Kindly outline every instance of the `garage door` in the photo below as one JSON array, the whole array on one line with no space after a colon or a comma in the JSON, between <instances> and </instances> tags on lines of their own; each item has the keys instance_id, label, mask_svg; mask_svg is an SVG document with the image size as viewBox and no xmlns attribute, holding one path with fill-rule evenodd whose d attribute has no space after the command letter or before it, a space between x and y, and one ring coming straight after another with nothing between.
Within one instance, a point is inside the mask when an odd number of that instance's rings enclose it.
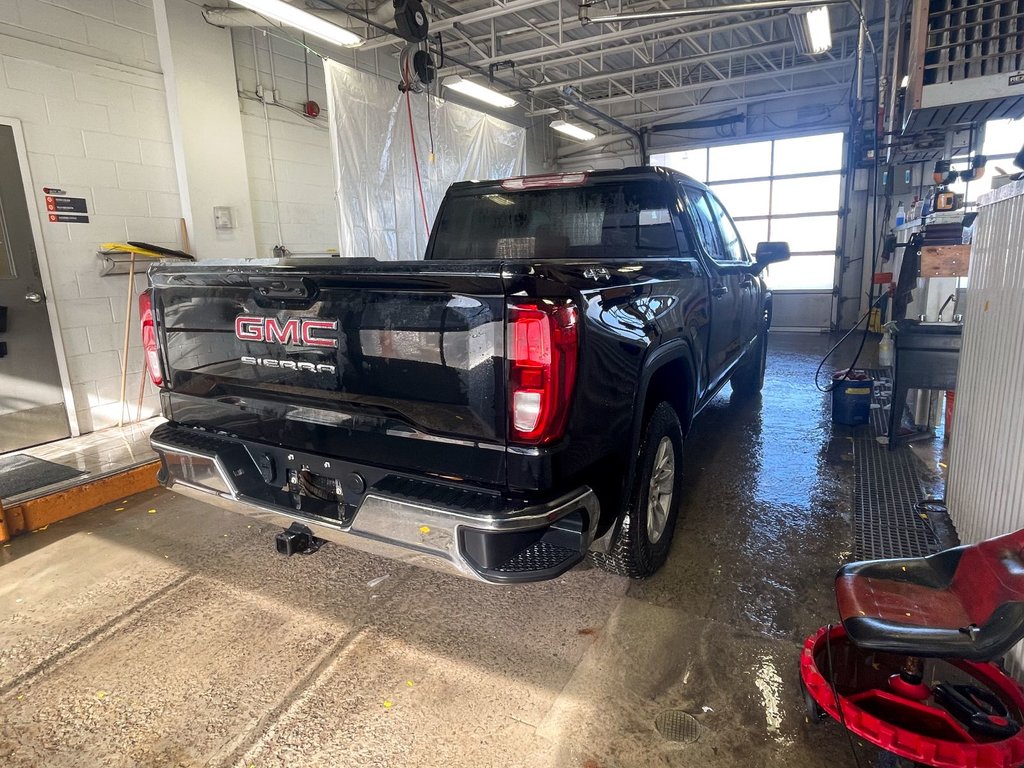
<instances>
[{"instance_id":1,"label":"garage door","mask_svg":"<svg viewBox=\"0 0 1024 768\"><path fill-rule=\"evenodd\" d=\"M710 185L733 216L749 251L753 252L758 242L772 240L788 241L792 254L791 261L771 266L765 275L776 296L773 326L825 330L831 325L842 190L843 136L841 132L766 141L723 145L654 155L651 163L674 168Z\"/></svg>"}]
</instances>

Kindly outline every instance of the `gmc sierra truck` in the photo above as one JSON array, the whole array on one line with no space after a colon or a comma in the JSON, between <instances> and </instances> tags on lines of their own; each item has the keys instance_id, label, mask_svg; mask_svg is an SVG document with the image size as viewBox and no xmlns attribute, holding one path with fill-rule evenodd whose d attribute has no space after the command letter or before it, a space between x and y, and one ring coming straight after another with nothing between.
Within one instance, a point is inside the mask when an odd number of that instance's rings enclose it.
<instances>
[{"instance_id":1,"label":"gmc sierra truck","mask_svg":"<svg viewBox=\"0 0 1024 768\"><path fill-rule=\"evenodd\" d=\"M423 260L383 262L367 258L286 259L156 266L140 305L147 364L167 420L151 434L164 487L280 525L276 546L280 552L312 551L327 539L406 561L438 565L489 583L525 582L557 577L589 555L604 569L639 579L653 573L667 557L678 512L684 437L701 408L728 382L738 396L753 396L762 388L772 299L760 275L766 265L789 257L785 243L761 243L752 260L726 210L706 187L669 169L641 168L454 183L439 209Z\"/></svg>"}]
</instances>

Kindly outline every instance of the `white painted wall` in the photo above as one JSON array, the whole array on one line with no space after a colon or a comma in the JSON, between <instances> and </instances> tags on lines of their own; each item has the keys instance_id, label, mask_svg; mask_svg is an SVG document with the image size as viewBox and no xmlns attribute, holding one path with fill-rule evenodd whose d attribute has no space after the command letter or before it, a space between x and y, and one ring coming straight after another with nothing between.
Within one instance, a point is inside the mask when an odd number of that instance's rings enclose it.
<instances>
[{"instance_id":1,"label":"white painted wall","mask_svg":"<svg viewBox=\"0 0 1024 768\"><path fill-rule=\"evenodd\" d=\"M302 46L277 36L272 38L258 30L254 36L249 29L237 28L232 33L236 69L240 88L238 99L251 196L257 255L269 258L275 245L283 245L295 253L322 253L337 251L338 241L323 64L320 58L312 54L307 57ZM307 75L308 97L320 104L322 115L312 120L299 114L307 98ZM257 60L259 81L271 103L266 106L256 99L257 79Z\"/></svg>"},{"instance_id":2,"label":"white painted wall","mask_svg":"<svg viewBox=\"0 0 1024 768\"><path fill-rule=\"evenodd\" d=\"M102 242L138 240L174 247L178 245L179 200L162 78L159 68L152 8L143 0L1 0L0 9L0 115L19 119L23 124L35 204L43 221L43 255L51 276L48 300L55 303L79 429L85 432L116 423L127 277L99 277L95 252ZM89 200L90 224L57 224L46 221L41 187L56 186ZM143 367L136 321L130 324L133 350L128 359L130 400L134 403ZM147 384L144 415L157 410L155 392Z\"/></svg>"},{"instance_id":3,"label":"white painted wall","mask_svg":"<svg viewBox=\"0 0 1024 768\"><path fill-rule=\"evenodd\" d=\"M189 232L191 252L199 258L248 258L255 255L255 249L246 159L242 143L242 126L235 96L235 80L230 31L207 24L199 6L187 0L154 0L157 37L165 83L169 119L176 152L176 170ZM214 206L225 206L232 209L234 228L215 229Z\"/></svg>"}]
</instances>

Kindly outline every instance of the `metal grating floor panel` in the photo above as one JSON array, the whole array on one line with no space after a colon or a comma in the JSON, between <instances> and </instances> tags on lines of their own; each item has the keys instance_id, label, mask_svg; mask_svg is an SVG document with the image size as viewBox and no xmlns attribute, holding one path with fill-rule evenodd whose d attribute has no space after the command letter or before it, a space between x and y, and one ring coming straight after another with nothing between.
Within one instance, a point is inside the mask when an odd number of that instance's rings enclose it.
<instances>
[{"instance_id":1,"label":"metal grating floor panel","mask_svg":"<svg viewBox=\"0 0 1024 768\"><path fill-rule=\"evenodd\" d=\"M885 409L878 407L872 409L870 424L854 438L855 474L854 522L854 557L858 560L917 557L935 553L943 548L930 523L919 514L918 505L924 498L917 460L907 446L903 445L892 451L877 439L886 435L887 427ZM888 371L870 370L869 374L876 379L888 377Z\"/></svg>"},{"instance_id":2,"label":"metal grating floor panel","mask_svg":"<svg viewBox=\"0 0 1024 768\"><path fill-rule=\"evenodd\" d=\"M855 441L855 470L856 476L854 514L855 558L859 560L868 559L923 556L940 551L942 547L927 521L921 517L916 506L924 499L916 468L916 460L906 446L892 452L872 439Z\"/></svg>"}]
</instances>

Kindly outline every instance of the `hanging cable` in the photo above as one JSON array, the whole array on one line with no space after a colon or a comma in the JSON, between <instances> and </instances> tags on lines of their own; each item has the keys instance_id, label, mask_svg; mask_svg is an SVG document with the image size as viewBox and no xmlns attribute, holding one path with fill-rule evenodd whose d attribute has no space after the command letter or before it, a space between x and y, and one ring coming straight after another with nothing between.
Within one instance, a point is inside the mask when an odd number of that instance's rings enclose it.
<instances>
[{"instance_id":1,"label":"hanging cable","mask_svg":"<svg viewBox=\"0 0 1024 768\"><path fill-rule=\"evenodd\" d=\"M428 161L432 163L435 161L435 151L434 138L432 126L431 107L432 98L428 86L427 97L427 123L430 151Z\"/></svg>"},{"instance_id":2,"label":"hanging cable","mask_svg":"<svg viewBox=\"0 0 1024 768\"><path fill-rule=\"evenodd\" d=\"M417 150L413 117L411 103L410 88L406 87L405 96L410 133L410 139L416 178L424 226L427 237L429 238L430 230L426 208ZM411 82L411 73L409 72L408 63L406 63L404 74L405 79L407 83Z\"/></svg>"}]
</instances>

